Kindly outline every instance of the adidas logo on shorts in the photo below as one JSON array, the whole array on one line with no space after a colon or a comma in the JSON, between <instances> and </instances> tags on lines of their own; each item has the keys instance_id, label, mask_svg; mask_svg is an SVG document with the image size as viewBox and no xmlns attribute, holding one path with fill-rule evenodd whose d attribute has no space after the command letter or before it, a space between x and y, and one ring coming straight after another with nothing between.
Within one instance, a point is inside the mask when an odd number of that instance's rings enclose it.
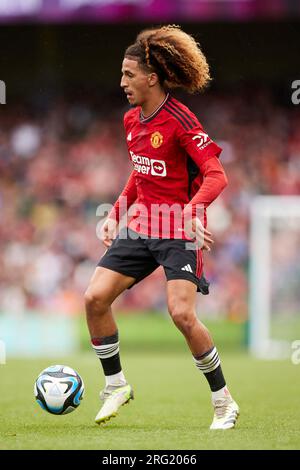
<instances>
[{"instance_id":1,"label":"adidas logo on shorts","mask_svg":"<svg viewBox=\"0 0 300 470\"><path fill-rule=\"evenodd\" d=\"M189 264L185 265L185 266L181 268L181 270L191 272L191 273L193 272L191 267L190 264Z\"/></svg>"}]
</instances>

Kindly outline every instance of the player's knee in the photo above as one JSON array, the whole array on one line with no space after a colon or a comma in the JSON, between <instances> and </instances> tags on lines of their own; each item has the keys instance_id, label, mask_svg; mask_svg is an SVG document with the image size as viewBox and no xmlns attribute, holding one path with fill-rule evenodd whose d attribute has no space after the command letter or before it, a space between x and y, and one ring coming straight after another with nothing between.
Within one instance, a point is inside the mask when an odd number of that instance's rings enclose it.
<instances>
[{"instance_id":1,"label":"player's knee","mask_svg":"<svg viewBox=\"0 0 300 470\"><path fill-rule=\"evenodd\" d=\"M108 301L107 296L104 291L93 289L95 288L89 287L86 291L84 295L84 299L87 313L90 314L94 314L92 313L97 312L97 314L101 314L102 311L106 311L109 306L109 302Z\"/></svg>"},{"instance_id":2,"label":"player's knee","mask_svg":"<svg viewBox=\"0 0 300 470\"><path fill-rule=\"evenodd\" d=\"M188 308L187 306L181 305L177 305L170 309L169 309L171 317L174 323L180 331L187 335L191 332L194 326L196 319L195 313Z\"/></svg>"}]
</instances>

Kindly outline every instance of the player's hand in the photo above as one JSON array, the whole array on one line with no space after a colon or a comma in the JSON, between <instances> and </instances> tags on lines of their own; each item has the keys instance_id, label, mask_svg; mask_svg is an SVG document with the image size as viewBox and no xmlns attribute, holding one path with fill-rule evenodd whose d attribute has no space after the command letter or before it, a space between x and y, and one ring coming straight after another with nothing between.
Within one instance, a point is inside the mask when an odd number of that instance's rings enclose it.
<instances>
[{"instance_id":1,"label":"player's hand","mask_svg":"<svg viewBox=\"0 0 300 470\"><path fill-rule=\"evenodd\" d=\"M197 247L204 250L211 251L211 247L214 242L212 238L212 233L207 230L203 225L200 219L195 217L190 221L186 222L185 228L185 232L186 236L195 240Z\"/></svg>"},{"instance_id":2,"label":"player's hand","mask_svg":"<svg viewBox=\"0 0 300 470\"><path fill-rule=\"evenodd\" d=\"M102 241L106 248L108 248L111 246L112 242L116 236L117 232L118 222L117 222L113 219L107 219L102 226L100 230L100 240Z\"/></svg>"}]
</instances>

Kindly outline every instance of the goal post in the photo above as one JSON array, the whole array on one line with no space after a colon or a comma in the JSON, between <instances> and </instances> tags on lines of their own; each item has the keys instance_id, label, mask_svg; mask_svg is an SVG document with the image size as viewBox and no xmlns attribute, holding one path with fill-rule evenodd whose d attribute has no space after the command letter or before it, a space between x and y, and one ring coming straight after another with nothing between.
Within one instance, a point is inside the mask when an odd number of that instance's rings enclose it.
<instances>
[{"instance_id":1,"label":"goal post","mask_svg":"<svg viewBox=\"0 0 300 470\"><path fill-rule=\"evenodd\" d=\"M277 332L276 338L273 337L272 322L281 316L281 325L287 324L300 326L300 303L295 307L300 297L300 271L295 268L286 270L280 273L280 256L276 258L276 247L272 247L275 229L281 238L277 243L282 261L284 257L284 239L291 258L293 249L295 257L299 256L300 248L299 244L300 238L300 196L257 196L252 202L250 212L250 243L249 252L250 258L249 301L249 346L251 353L258 357L268 359L282 359L291 355L291 340L300 338L300 331L294 328L292 334L294 338L290 337L287 339L281 331ZM283 297L288 298L289 294L288 283L292 283L294 287L292 294L293 299L287 300L288 308L284 308L281 304L279 291L283 284L286 288ZM279 292L274 303L274 293ZM288 245L291 239L294 246ZM290 258L287 256L287 268ZM297 236L290 236L297 231ZM280 279L280 275L284 277L288 273L286 277Z\"/></svg>"}]
</instances>

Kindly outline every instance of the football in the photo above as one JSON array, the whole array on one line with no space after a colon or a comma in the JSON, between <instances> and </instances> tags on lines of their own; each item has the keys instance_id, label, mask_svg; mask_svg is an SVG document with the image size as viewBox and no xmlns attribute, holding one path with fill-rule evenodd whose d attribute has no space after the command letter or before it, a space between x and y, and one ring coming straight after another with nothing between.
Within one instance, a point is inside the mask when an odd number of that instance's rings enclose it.
<instances>
[{"instance_id":1,"label":"football","mask_svg":"<svg viewBox=\"0 0 300 470\"><path fill-rule=\"evenodd\" d=\"M56 415L60 415L67 414L73 411L80 405L84 392L84 384L82 379L78 373L75 370L68 366L62 365L53 365L43 370L36 379L34 386L34 394L37 401L43 410Z\"/></svg>"}]
</instances>

